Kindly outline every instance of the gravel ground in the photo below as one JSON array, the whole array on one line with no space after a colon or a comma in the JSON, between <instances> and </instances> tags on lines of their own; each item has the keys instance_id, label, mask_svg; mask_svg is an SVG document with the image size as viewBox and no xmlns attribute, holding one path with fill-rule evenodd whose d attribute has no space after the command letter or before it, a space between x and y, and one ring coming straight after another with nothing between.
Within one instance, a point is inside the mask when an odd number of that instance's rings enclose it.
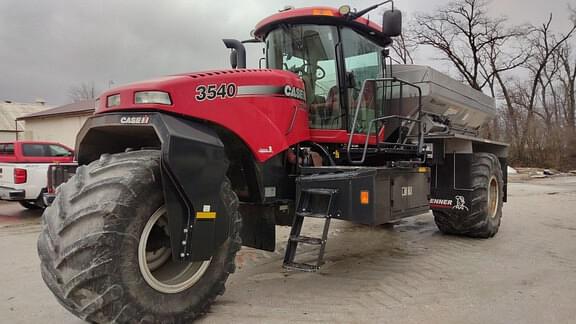
<instances>
[{"instance_id":1,"label":"gravel ground","mask_svg":"<svg viewBox=\"0 0 576 324\"><path fill-rule=\"evenodd\" d=\"M393 227L367 227L334 220L327 246L326 264L319 273L284 272L281 266L288 228L279 228L277 252L270 253L244 248L237 257L238 270L228 281L226 294L217 300L207 315L201 318L202 323L340 322L346 323L576 323L576 176L512 183L500 233L494 239L478 240L439 235L430 213L402 221ZM41 280L35 246L39 228L39 213L24 210L17 204L0 202L0 246L2 258L0 265L0 323L81 323L58 304ZM305 231L315 235L320 234L320 223L306 220ZM315 257L315 250L303 248L300 255L305 260Z\"/></svg>"}]
</instances>

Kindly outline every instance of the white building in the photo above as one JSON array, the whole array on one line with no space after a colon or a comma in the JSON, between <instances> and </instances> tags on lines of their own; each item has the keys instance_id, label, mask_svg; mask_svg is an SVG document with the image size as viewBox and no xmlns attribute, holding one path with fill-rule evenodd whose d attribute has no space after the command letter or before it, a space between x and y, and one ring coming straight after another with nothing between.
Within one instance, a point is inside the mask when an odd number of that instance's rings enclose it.
<instances>
[{"instance_id":1,"label":"white building","mask_svg":"<svg viewBox=\"0 0 576 324\"><path fill-rule=\"evenodd\" d=\"M77 133L83 125L88 117L94 114L95 100L87 100L33 113L17 119L25 122L25 130L23 139L27 140L42 141L49 141L58 142L74 148Z\"/></svg>"},{"instance_id":2,"label":"white building","mask_svg":"<svg viewBox=\"0 0 576 324\"><path fill-rule=\"evenodd\" d=\"M20 117L42 111L50 108L45 105L44 102L32 103L16 103L9 101L2 101L0 104L0 142L11 141L22 139L25 128L24 123L17 121Z\"/></svg>"}]
</instances>

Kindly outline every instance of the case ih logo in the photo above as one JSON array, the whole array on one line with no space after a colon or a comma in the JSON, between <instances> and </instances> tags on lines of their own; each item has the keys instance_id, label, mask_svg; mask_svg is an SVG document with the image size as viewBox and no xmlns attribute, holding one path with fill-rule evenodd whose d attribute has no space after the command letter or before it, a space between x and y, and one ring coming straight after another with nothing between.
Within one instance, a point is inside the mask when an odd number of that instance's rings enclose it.
<instances>
[{"instance_id":1,"label":"case ih logo","mask_svg":"<svg viewBox=\"0 0 576 324\"><path fill-rule=\"evenodd\" d=\"M298 99L303 101L307 100L306 99L305 91L303 89L291 86L292 85L286 85L284 88L284 92L285 96Z\"/></svg>"},{"instance_id":2,"label":"case ih logo","mask_svg":"<svg viewBox=\"0 0 576 324\"><path fill-rule=\"evenodd\" d=\"M148 116L124 116L120 118L120 123L123 124L148 124L150 120L150 117Z\"/></svg>"}]
</instances>

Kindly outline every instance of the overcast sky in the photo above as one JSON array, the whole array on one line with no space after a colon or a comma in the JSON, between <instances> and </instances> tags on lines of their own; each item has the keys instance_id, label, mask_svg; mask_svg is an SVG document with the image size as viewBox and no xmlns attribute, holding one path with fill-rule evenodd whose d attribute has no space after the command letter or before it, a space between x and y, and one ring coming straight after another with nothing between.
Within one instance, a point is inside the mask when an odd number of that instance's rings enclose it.
<instances>
[{"instance_id":1,"label":"overcast sky","mask_svg":"<svg viewBox=\"0 0 576 324\"><path fill-rule=\"evenodd\" d=\"M298 7L314 5L329 5L337 7L345 2L341 1L263 0L221 1L209 0L172 0L166 1L132 0L0 0L0 100L9 100L21 102L33 102L37 99L45 99L50 106L70 102L68 94L70 87L83 83L94 83L99 90L106 90L111 82L115 85L163 75L209 69L227 68L229 55L221 42L222 38L248 39L250 32L258 21L289 4ZM489 9L496 15L507 15L513 23L543 22L549 13L554 13L556 30L566 29L569 23L566 10L568 1L560 0L537 1L533 0L493 0ZM408 17L419 11L425 12L448 2L448 0L397 0L396 4ZM360 10L376 1L355 0L350 4ZM249 51L250 62L256 62L261 52L251 45L253 49ZM427 57L419 59L429 62Z\"/></svg>"}]
</instances>

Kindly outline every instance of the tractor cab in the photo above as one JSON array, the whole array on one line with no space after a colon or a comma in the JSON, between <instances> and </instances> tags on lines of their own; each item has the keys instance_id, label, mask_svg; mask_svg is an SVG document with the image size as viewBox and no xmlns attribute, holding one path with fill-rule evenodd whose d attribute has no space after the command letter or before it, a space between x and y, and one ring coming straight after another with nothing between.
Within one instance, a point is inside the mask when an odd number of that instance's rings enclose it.
<instances>
[{"instance_id":1,"label":"tractor cab","mask_svg":"<svg viewBox=\"0 0 576 324\"><path fill-rule=\"evenodd\" d=\"M270 32L266 39L267 62L269 68L287 70L298 74L305 84L306 102L309 108L310 125L311 129L347 129L347 117L358 98L360 89L364 80L379 78L382 73L382 47L363 37L351 28L339 28L335 26L303 24L283 26Z\"/></svg>"},{"instance_id":2,"label":"tractor cab","mask_svg":"<svg viewBox=\"0 0 576 324\"><path fill-rule=\"evenodd\" d=\"M394 107L393 98L398 96L402 85L392 79L387 47L392 44L392 37L399 35L401 30L401 14L397 9L384 12L382 26L362 17L363 12L352 12L348 6L344 6L339 9L320 7L293 9L287 9L264 20L257 25L255 32L256 37L265 43L266 60L268 68L290 71L298 75L305 85L305 96L309 117L309 124L312 140L323 143L349 143L354 146L364 144L373 146L386 139L398 140L401 122L390 120L374 121L376 119L399 115L398 107ZM417 100L413 108L409 113L417 112ZM413 88L415 96L417 90Z\"/></svg>"}]
</instances>

